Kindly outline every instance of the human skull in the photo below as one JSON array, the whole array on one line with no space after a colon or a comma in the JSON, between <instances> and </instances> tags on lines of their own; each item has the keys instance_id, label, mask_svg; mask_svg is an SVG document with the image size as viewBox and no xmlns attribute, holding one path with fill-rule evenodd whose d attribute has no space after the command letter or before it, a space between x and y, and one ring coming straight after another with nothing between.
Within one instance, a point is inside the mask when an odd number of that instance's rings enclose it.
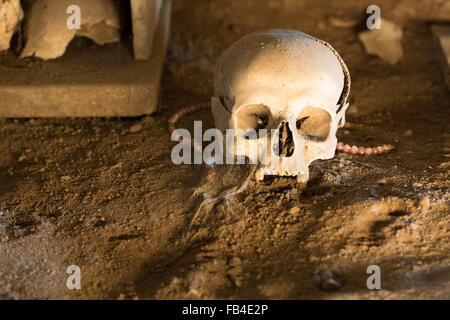
<instances>
[{"instance_id":1,"label":"human skull","mask_svg":"<svg viewBox=\"0 0 450 320\"><path fill-rule=\"evenodd\" d=\"M317 159L330 159L334 156L337 143L336 132L338 127L342 127L345 121L345 112L348 106L347 100L350 89L350 77L347 67L335 49L325 42L300 32L292 30L271 29L250 34L242 38L230 46L220 57L216 66L214 77L215 85L215 95L212 99L212 109L217 129L224 131L228 129L245 133L236 135L237 143L228 152L237 156L245 156L252 162L261 164L256 177L262 181L265 175L296 176L299 181L307 182L309 175L308 168L311 162ZM246 132L250 129L267 129L267 135L249 136Z\"/></svg>"}]
</instances>

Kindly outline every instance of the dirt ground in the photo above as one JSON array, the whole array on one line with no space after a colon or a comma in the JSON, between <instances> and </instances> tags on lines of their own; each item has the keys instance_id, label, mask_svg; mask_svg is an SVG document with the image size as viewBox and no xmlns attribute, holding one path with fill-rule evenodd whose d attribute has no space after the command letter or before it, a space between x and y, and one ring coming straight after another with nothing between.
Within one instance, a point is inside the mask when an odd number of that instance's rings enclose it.
<instances>
[{"instance_id":1,"label":"dirt ground","mask_svg":"<svg viewBox=\"0 0 450 320\"><path fill-rule=\"evenodd\" d=\"M0 122L0 266L0 298L7 299L239 299L450 299L450 232L449 211L450 98L442 77L437 47L429 28L429 20L442 20L438 7L443 1L379 1L383 16L403 25L404 58L394 67L366 53L357 36L360 27L340 28L333 26L329 17L361 20L370 1L278 1L174 0L172 33L162 85L161 111L151 116L131 119L7 119ZM195 214L191 199L194 189L202 185L204 169L201 165L173 165L170 156L172 145L166 123L174 112L190 104L209 100L213 91L212 72L218 56L232 42L248 32L269 27L298 29L329 42L337 49L349 67L353 82L346 126L338 132L339 139L350 144L375 145L391 143L396 149L387 155L365 157L337 153L334 159L315 162L310 166L311 177L306 187L289 178L269 178L260 183L251 180L247 189ZM366 286L368 265L378 265L381 270L381 290L369 291ZM68 290L66 268L77 264L81 270L82 290ZM195 118L213 126L212 116L206 113L189 117L178 124L188 128ZM232 168L240 177L242 168Z\"/></svg>"}]
</instances>

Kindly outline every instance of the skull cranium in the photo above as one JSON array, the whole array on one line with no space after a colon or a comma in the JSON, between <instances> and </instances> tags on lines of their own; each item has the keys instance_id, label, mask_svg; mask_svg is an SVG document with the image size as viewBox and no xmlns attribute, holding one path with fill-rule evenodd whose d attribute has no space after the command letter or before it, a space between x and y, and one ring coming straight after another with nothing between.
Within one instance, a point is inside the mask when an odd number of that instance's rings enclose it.
<instances>
[{"instance_id":1,"label":"skull cranium","mask_svg":"<svg viewBox=\"0 0 450 320\"><path fill-rule=\"evenodd\" d=\"M243 140L247 148L234 148L228 151L235 155L246 156L255 163L259 160L262 164L257 174L258 179L263 179L265 175L297 176L300 181L307 182L309 175L308 168L311 162L317 159L331 159L334 155L337 142L336 135L337 128L344 124L350 85L350 78L348 70L338 53L327 43L300 32L291 30L271 29L250 34L242 38L230 46L220 57L215 70L215 95L212 99L212 108L217 128L223 131L227 129L242 130L244 133L250 129L269 129L271 134L249 138L246 134L236 138ZM256 149L257 153L249 154L248 147Z\"/></svg>"}]
</instances>

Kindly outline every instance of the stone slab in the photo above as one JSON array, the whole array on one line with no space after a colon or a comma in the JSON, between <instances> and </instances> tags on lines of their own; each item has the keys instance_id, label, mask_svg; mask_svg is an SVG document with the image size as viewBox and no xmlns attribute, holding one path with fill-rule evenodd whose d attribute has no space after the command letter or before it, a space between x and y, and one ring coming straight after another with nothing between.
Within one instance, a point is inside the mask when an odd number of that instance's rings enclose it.
<instances>
[{"instance_id":1,"label":"stone slab","mask_svg":"<svg viewBox=\"0 0 450 320\"><path fill-rule=\"evenodd\" d=\"M130 0L131 10L133 34L133 46L135 58L141 60L145 60L150 58L152 50L152 46L154 41L154 36L159 17L162 4L162 0Z\"/></svg>"},{"instance_id":2,"label":"stone slab","mask_svg":"<svg viewBox=\"0 0 450 320\"><path fill-rule=\"evenodd\" d=\"M138 116L155 112L158 106L160 83L169 35L171 4L169 0L164 0L160 17L156 30L151 59L140 61L134 59L132 50L129 46L120 43L81 49L73 43L62 58L50 61L34 60L21 60L15 57L10 53L5 53L0 56L0 117L14 118L27 117L117 117Z\"/></svg>"},{"instance_id":3,"label":"stone slab","mask_svg":"<svg viewBox=\"0 0 450 320\"><path fill-rule=\"evenodd\" d=\"M448 88L450 91L450 25L433 25L431 28L438 42L442 52L440 54L442 58L442 64L445 80Z\"/></svg>"}]
</instances>

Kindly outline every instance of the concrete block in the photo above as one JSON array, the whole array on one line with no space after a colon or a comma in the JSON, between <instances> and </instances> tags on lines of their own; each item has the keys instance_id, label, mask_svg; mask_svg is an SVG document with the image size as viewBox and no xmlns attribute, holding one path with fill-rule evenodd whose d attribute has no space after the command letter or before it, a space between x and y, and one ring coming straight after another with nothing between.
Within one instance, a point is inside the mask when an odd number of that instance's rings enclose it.
<instances>
[{"instance_id":1,"label":"concrete block","mask_svg":"<svg viewBox=\"0 0 450 320\"><path fill-rule=\"evenodd\" d=\"M133 34L133 45L135 57L136 59L141 60L149 59L151 55L154 36L159 17L162 4L162 0L131 0L131 10Z\"/></svg>"},{"instance_id":2,"label":"concrete block","mask_svg":"<svg viewBox=\"0 0 450 320\"><path fill-rule=\"evenodd\" d=\"M436 37L437 41L442 52L441 55L442 67L447 87L450 91L450 26L446 25L434 25L430 28Z\"/></svg>"},{"instance_id":3,"label":"concrete block","mask_svg":"<svg viewBox=\"0 0 450 320\"><path fill-rule=\"evenodd\" d=\"M19 0L10 0L6 1L0 1L0 51L9 49L11 39L16 31L20 23L23 18L24 14Z\"/></svg>"},{"instance_id":4,"label":"concrete block","mask_svg":"<svg viewBox=\"0 0 450 320\"><path fill-rule=\"evenodd\" d=\"M41 0L32 2L31 8L26 13L25 33L26 43L20 57L27 57L31 56L38 57L45 60L58 58L64 54L68 45L76 35L88 37L100 44L116 42L120 41L120 30L118 10L113 0ZM66 10L70 5L77 5L80 9L80 15L81 29L68 29L67 22L70 16Z\"/></svg>"},{"instance_id":5,"label":"concrete block","mask_svg":"<svg viewBox=\"0 0 450 320\"><path fill-rule=\"evenodd\" d=\"M155 39L150 60L140 61L135 60L129 47L121 44L114 44L82 50L73 44L68 49L63 57L52 61L30 60L22 61L11 55L0 57L0 117L113 117L136 116L153 113L157 109L161 75L167 46L170 24L170 1L164 1L161 11L161 15L155 34Z\"/></svg>"}]
</instances>

